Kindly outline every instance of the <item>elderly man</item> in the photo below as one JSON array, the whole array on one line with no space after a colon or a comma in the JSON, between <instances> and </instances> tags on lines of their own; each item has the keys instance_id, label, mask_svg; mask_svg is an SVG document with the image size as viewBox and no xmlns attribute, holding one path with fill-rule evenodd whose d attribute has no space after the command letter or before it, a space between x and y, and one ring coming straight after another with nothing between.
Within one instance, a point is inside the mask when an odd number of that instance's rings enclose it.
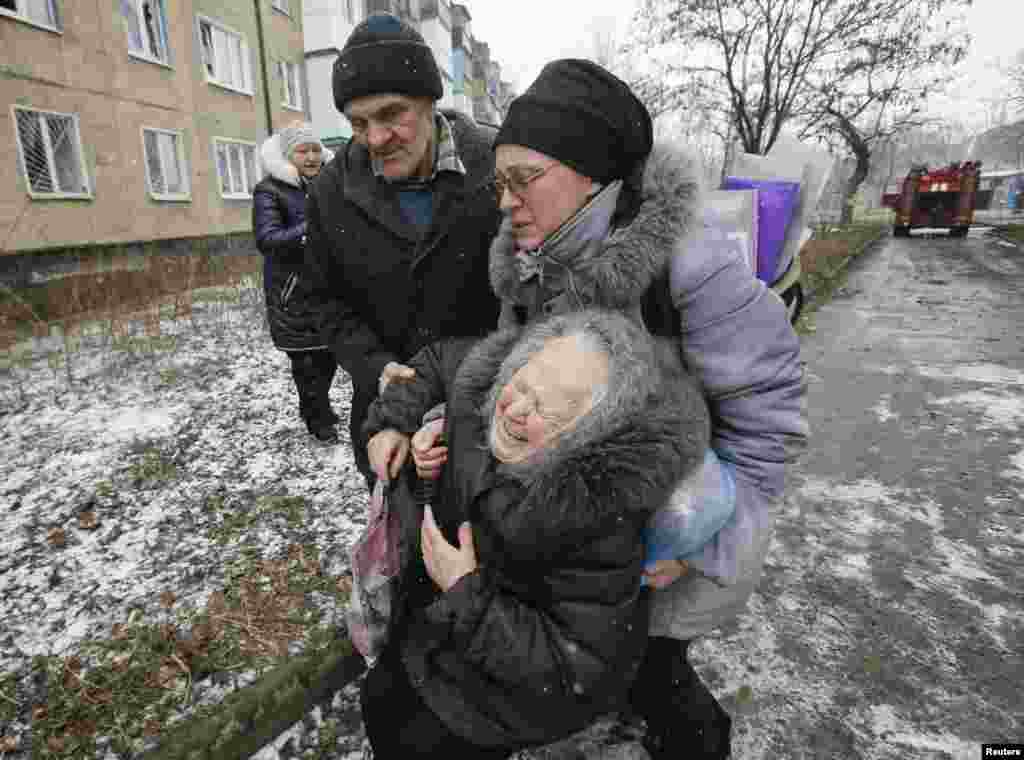
<instances>
[{"instance_id":1,"label":"elderly man","mask_svg":"<svg viewBox=\"0 0 1024 760\"><path fill-rule=\"evenodd\" d=\"M451 757L500 758L523 747L558 740L622 704L646 648L649 613L641 589L644 527L650 515L667 501L675 485L701 464L709 439L709 417L702 397L675 354L623 315L608 311L583 311L496 333L475 345L463 339L428 346L410 361L415 379L390 386L371 408L366 427L370 460L381 478L395 479L389 495L402 529L400 573L388 646L363 683L364 722L376 758ZM449 459L432 505L421 508L409 490L408 441L427 410L442 399L448 402L445 429Z\"/></svg>"},{"instance_id":2,"label":"elderly man","mask_svg":"<svg viewBox=\"0 0 1024 760\"><path fill-rule=\"evenodd\" d=\"M455 111L438 111L435 102L443 96L442 80L431 50L417 31L394 16L376 13L354 29L333 67L334 104L350 120L354 139L323 170L313 185L308 199L306 260L313 300L318 304L323 338L354 385L349 427L357 465L371 486L374 478L358 436L369 405L387 382L411 376L404 362L424 346L443 337L487 334L496 326L498 303L489 286L487 251L501 221L494 194L493 129L481 127Z\"/></svg>"}]
</instances>

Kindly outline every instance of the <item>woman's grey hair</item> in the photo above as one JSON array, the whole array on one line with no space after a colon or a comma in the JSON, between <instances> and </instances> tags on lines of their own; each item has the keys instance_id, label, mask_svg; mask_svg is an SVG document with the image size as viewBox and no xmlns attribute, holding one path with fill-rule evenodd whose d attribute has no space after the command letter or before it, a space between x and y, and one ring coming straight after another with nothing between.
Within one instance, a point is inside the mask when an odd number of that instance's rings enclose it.
<instances>
[{"instance_id":1,"label":"woman's grey hair","mask_svg":"<svg viewBox=\"0 0 1024 760\"><path fill-rule=\"evenodd\" d=\"M589 309L549 318L527 327L508 355L502 362L481 413L489 431L501 392L515 374L552 339L574 337L580 339L586 347L606 357L609 369L606 383L594 388L593 407L576 424L556 438L559 449L571 449L607 434L616 425L641 412L649 397L659 386L660 368L652 339L644 327L616 311Z\"/></svg>"}]
</instances>

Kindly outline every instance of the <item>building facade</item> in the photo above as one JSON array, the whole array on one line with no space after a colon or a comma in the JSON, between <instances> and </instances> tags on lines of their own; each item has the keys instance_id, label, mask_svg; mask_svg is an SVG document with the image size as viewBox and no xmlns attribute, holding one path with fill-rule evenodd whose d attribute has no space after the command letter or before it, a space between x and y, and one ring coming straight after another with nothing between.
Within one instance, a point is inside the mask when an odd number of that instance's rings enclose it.
<instances>
[{"instance_id":1,"label":"building facade","mask_svg":"<svg viewBox=\"0 0 1024 760\"><path fill-rule=\"evenodd\" d=\"M490 59L489 46L473 38L470 13L467 6L445 0L304 0L305 52L312 121L319 135L330 144L349 137L351 130L347 120L334 106L332 83L333 64L355 26L373 13L386 12L400 17L418 29L433 52L442 76L444 92L440 107L458 110L481 121L495 124L500 123L508 100L512 97L510 85L500 79L500 65Z\"/></svg>"},{"instance_id":2,"label":"building facade","mask_svg":"<svg viewBox=\"0 0 1024 760\"><path fill-rule=\"evenodd\" d=\"M310 118L310 101L304 63L302 0L0 0L0 166L0 255L59 248L224 235L251 231L251 190L260 178L257 147L266 136L292 120Z\"/></svg>"}]
</instances>

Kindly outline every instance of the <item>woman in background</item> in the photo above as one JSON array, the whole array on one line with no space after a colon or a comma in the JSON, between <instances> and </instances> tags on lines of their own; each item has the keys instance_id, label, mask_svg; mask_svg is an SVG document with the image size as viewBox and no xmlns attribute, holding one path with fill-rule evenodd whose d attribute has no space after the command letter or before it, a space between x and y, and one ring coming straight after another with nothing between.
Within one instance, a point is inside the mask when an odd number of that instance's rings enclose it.
<instances>
[{"instance_id":1,"label":"woman in background","mask_svg":"<svg viewBox=\"0 0 1024 760\"><path fill-rule=\"evenodd\" d=\"M300 414L310 434L322 443L336 443L338 439L335 427L339 420L330 405L329 391L336 369L336 361L320 337L314 313L309 310L302 295L305 289L298 286L304 259L306 232L305 210L308 183L334 155L319 141L310 123L295 122L269 138L262 144L260 155L265 176L253 191L253 225L257 246L264 257L264 286L269 327L275 346L289 355L299 400Z\"/></svg>"}]
</instances>

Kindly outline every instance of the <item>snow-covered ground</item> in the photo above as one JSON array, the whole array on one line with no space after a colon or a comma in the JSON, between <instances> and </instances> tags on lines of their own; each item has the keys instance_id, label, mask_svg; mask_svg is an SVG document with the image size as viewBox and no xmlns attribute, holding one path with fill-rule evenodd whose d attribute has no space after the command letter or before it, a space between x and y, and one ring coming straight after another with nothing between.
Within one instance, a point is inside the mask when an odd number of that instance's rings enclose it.
<instances>
[{"instance_id":1,"label":"snow-covered ground","mask_svg":"<svg viewBox=\"0 0 1024 760\"><path fill-rule=\"evenodd\" d=\"M1019 693L1024 612L1019 589L1024 553L1021 363L1019 341L1024 265L970 240L948 244L940 257L904 243L886 248L835 303L816 313L817 331L803 337L813 446L794 471L762 582L746 612L690 649L697 669L734 718L733 756L744 760L833 758L957 760L980 757L982 742L1023 740L1024 718ZM326 448L309 438L299 419L287 359L270 345L258 290L246 286L228 304L198 292L191 314L109 323L67 336L58 332L10 350L0 375L0 675L25 675L32 655L71 653L90 637L105 637L134 610L160 620L162 592L172 591L176 608L202 605L249 546L272 558L296 543L319 548L327 575L344 571L346 550L362 526L366 498L341 424L342 444ZM254 760L298 757L337 733L330 757L356 757L361 730L355 686L349 687L259 753ZM605 721L556 748L521 753L518 760L646 757L629 728ZM224 545L216 540L224 516L203 508L212 498L237 509L286 493L306 500L302 521L257 521ZM972 296L960 299L945 280L962 276L952 265L971 251L995 274L982 280L978 263L962 265ZM331 392L334 409L345 417L351 389L340 373ZM0 709L0 736L25 733L25 723L4 726ZM63 548L49 540L55 530L64 531Z\"/></svg>"},{"instance_id":2,"label":"snow-covered ground","mask_svg":"<svg viewBox=\"0 0 1024 760\"><path fill-rule=\"evenodd\" d=\"M13 346L0 383L0 674L26 675L33 655L71 655L86 638L105 638L136 609L149 619L162 620L161 592L173 592L176 610L202 607L210 593L224 586L225 573L245 546L257 546L262 557L283 556L292 543L320 548L326 573L340 574L347 563L345 551L362 525L366 486L354 466L348 445L325 446L310 438L300 420L287 356L272 347L263 319L262 294L250 286L197 292L191 314L175 316L165 307L157 330L152 314L84 325L67 336L56 327L49 335ZM279 521L247 527L241 540L219 544L215 537L225 515L202 507L213 496L226 505L253 505L263 496L303 496L306 506L300 525ZM334 409L346 417L351 387L340 372L331 393ZM0 726L0 736L24 734L26 725ZM54 530L64 537L63 546L55 545Z\"/></svg>"}]
</instances>

